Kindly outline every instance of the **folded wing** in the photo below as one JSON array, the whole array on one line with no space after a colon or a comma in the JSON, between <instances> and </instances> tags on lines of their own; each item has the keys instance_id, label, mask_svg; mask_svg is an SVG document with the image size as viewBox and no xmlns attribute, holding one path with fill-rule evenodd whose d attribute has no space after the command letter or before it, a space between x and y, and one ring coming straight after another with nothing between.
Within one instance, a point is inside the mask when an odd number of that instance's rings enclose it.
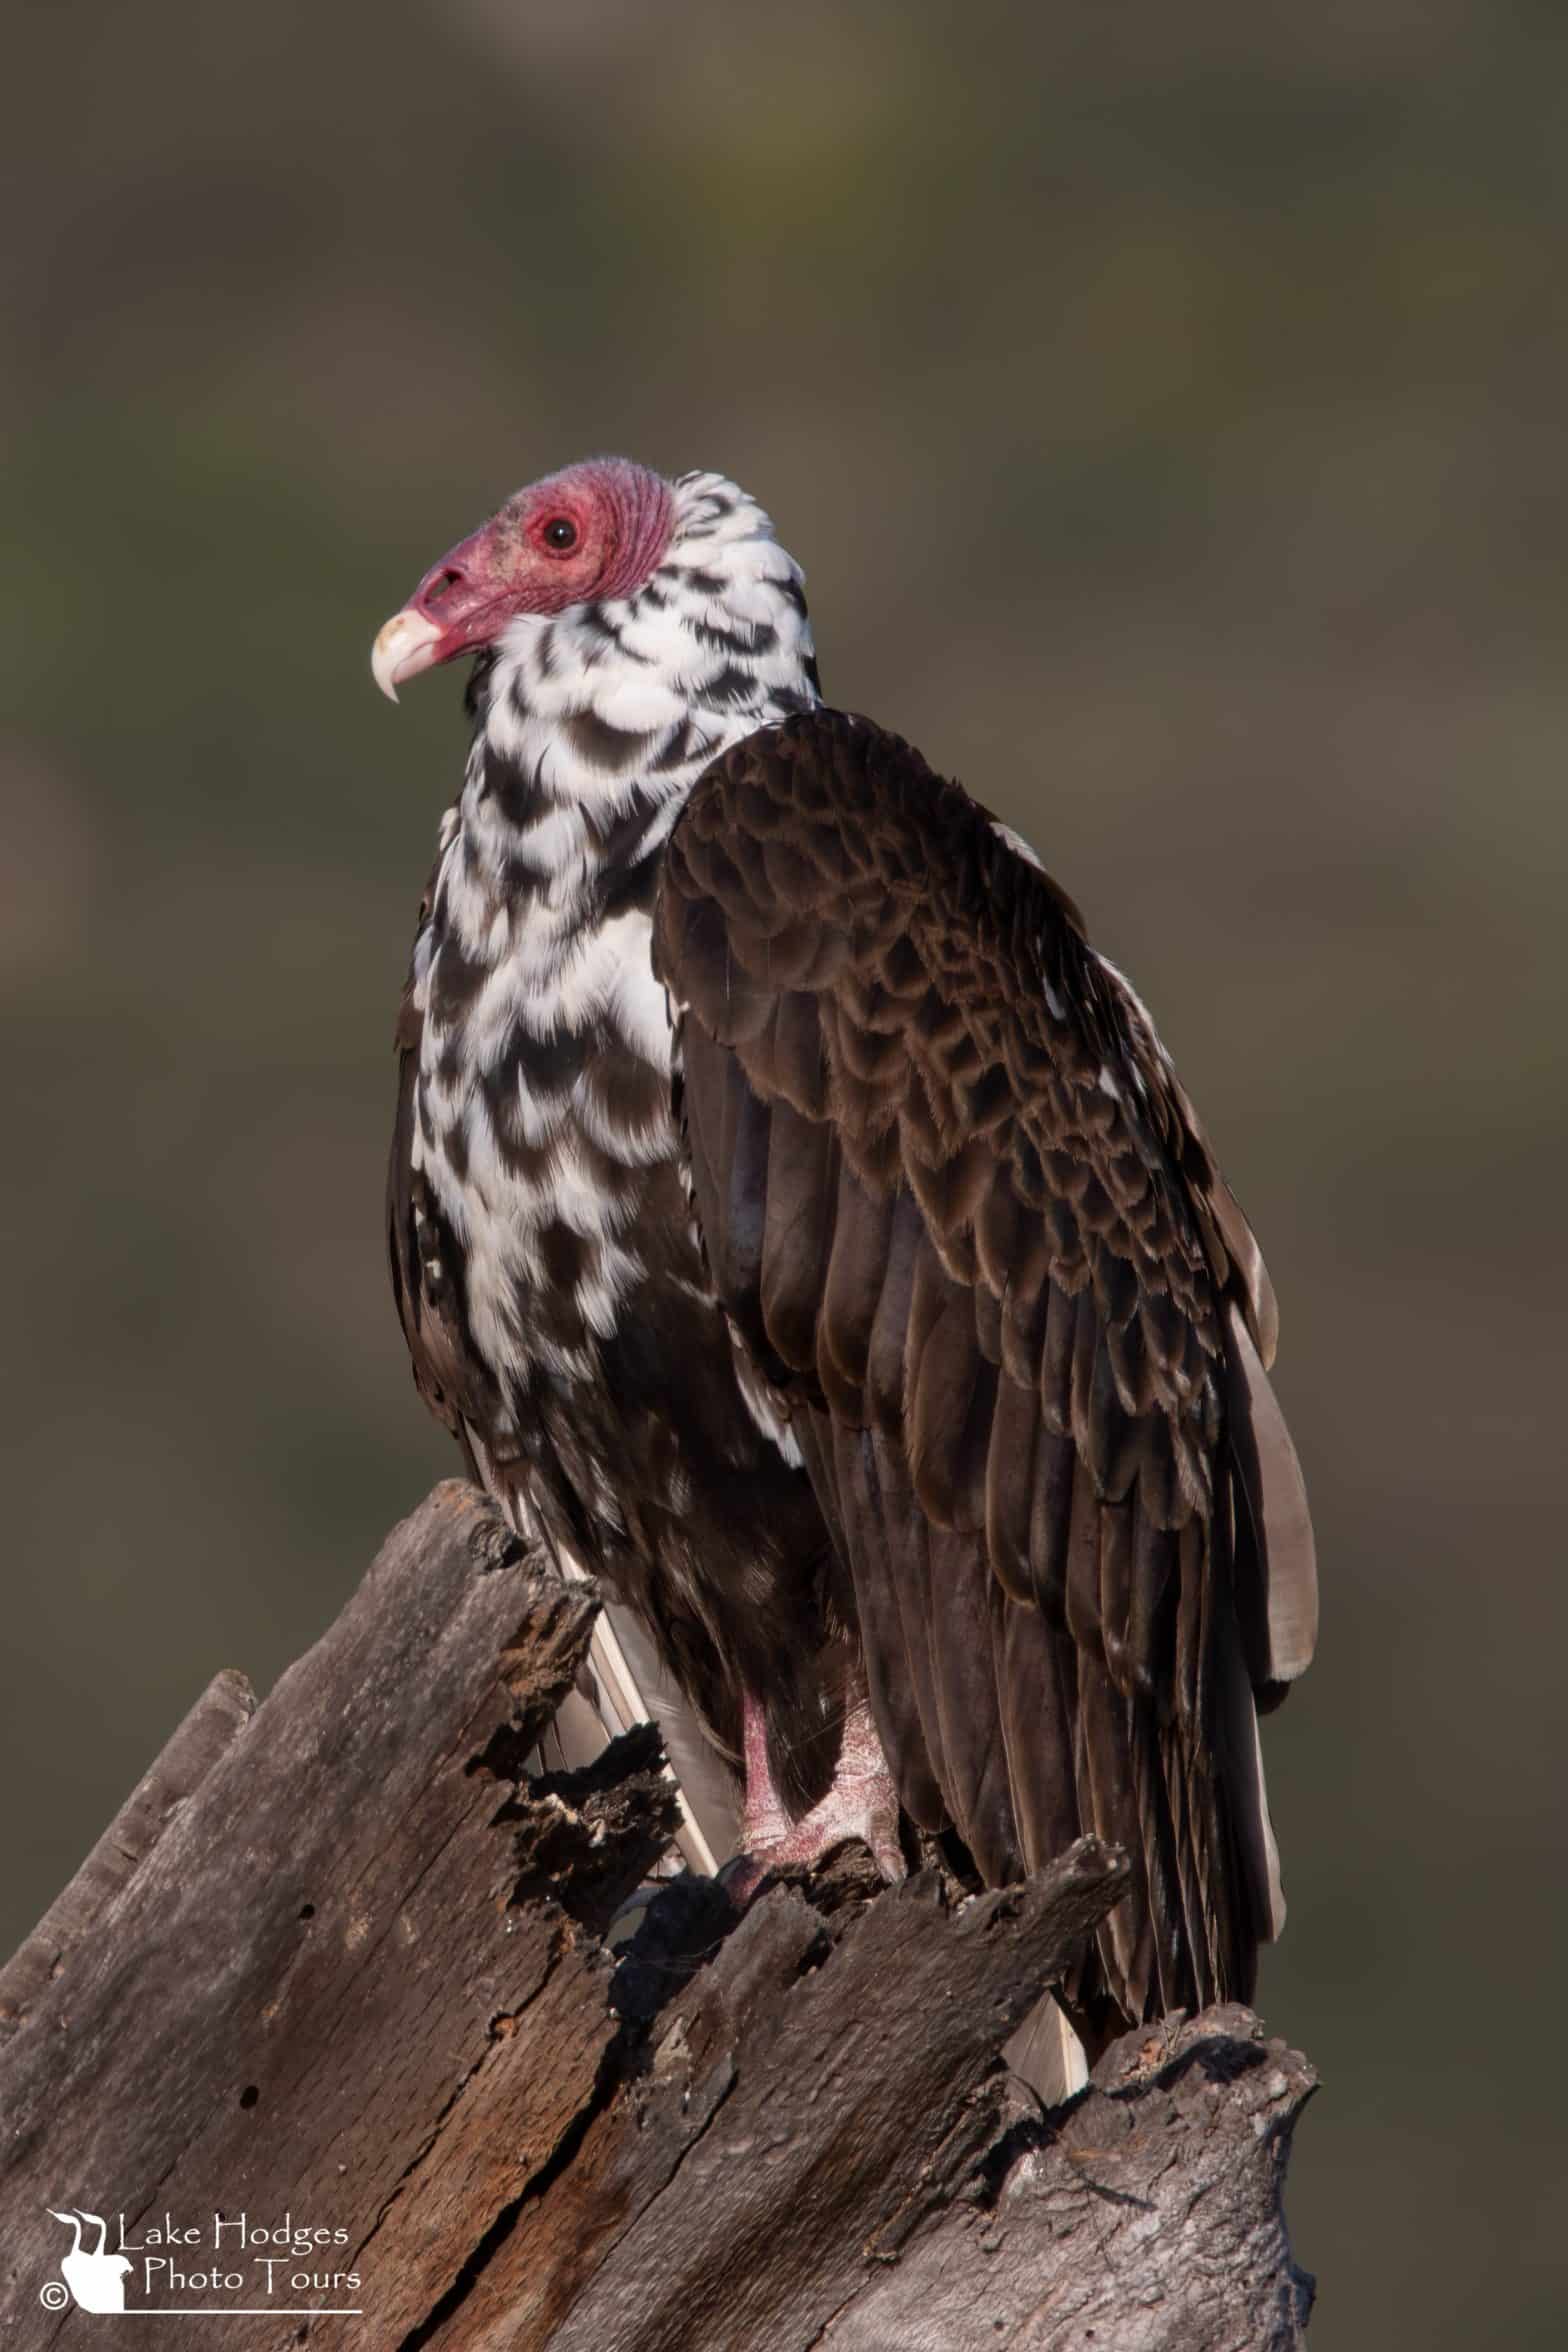
<instances>
[{"instance_id":1,"label":"folded wing","mask_svg":"<svg viewBox=\"0 0 1568 2352\"><path fill-rule=\"evenodd\" d=\"M1256 1945L1282 1913L1259 1762L1256 1716L1307 1663L1316 1626L1315 1569L1299 1471L1266 1377L1275 1313L1257 1248L1137 997L1088 944L1073 906L980 807L900 741L860 721L818 710L746 740L707 771L671 837L654 946L678 1022L683 1119L696 1224L740 1345L798 1441L852 1580L874 1714L907 1811L926 1828L956 1828L987 1880L1006 1881L1090 1829L1128 1848L1137 1885L1103 1930L1076 1991L1132 2016L1251 1990Z\"/></svg>"}]
</instances>

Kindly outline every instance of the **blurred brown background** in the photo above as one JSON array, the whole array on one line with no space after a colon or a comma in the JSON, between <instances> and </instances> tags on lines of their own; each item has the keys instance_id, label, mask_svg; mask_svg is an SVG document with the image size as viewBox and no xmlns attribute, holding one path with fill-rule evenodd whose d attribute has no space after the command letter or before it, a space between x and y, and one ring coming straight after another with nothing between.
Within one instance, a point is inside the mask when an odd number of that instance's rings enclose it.
<instances>
[{"instance_id":1,"label":"blurred brown background","mask_svg":"<svg viewBox=\"0 0 1568 2352\"><path fill-rule=\"evenodd\" d=\"M1285 1316L1280 1382L1314 1490L1327 1602L1322 1661L1267 1743L1294 1915L1261 2004L1324 2072L1293 2172L1296 2249L1322 2283L1314 2345L1560 2344L1567 2163L1537 2028L1561 1984L1564 1592L1561 1554L1565 667L1568 15L1558 6L1379 0L1324 12L1227 6L640 8L628 0L385 0L376 10L56 0L12 32L20 117L7 139L9 550L4 567L4 995L8 1585L0 1735L6 1948L54 1892L206 1678L232 1662L265 1683L331 1618L388 1526L452 1460L415 1400L386 1291L379 1220L392 1013L435 824L462 759L457 678L423 681L395 714L371 690L369 638L432 559L521 481L594 448L731 471L764 499L808 571L828 693L899 727L1032 837L1151 1002L1267 1248Z\"/></svg>"}]
</instances>

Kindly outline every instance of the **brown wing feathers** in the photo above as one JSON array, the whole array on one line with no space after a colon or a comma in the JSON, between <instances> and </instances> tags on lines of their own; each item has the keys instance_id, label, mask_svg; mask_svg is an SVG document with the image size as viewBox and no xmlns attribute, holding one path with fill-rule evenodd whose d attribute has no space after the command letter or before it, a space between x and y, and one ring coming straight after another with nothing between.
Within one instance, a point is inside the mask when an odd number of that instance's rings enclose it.
<instances>
[{"instance_id":1,"label":"brown wing feathers","mask_svg":"<svg viewBox=\"0 0 1568 2352\"><path fill-rule=\"evenodd\" d=\"M849 1559L876 1718L908 1811L927 1826L953 1822L992 1881L1037 1865L1085 1828L1127 1846L1140 1882L1101 1933L1099 1980L1128 2013L1247 1990L1272 1901L1248 1679L1272 1687L1300 1669L1310 1644L1298 1475L1263 1373L1274 1313L1256 1249L1135 997L1088 949L1069 901L1000 838L983 812L896 739L835 714L815 713L749 739L707 773L671 838L656 925L656 960L680 1016L685 1113L697 1215L712 1270L745 1347L786 1398L815 1484Z\"/></svg>"},{"instance_id":2,"label":"brown wing feathers","mask_svg":"<svg viewBox=\"0 0 1568 2352\"><path fill-rule=\"evenodd\" d=\"M480 1424L488 1397L489 1379L465 1329L456 1253L428 1181L413 1165L416 1077L423 1018L411 969L401 998L394 1040L399 1064L398 1092L389 1164L386 1206L388 1247L394 1297L409 1349L416 1387L431 1411L459 1438L472 1476L479 1478L469 1424ZM433 869L420 903L415 952L429 919L436 873Z\"/></svg>"}]
</instances>

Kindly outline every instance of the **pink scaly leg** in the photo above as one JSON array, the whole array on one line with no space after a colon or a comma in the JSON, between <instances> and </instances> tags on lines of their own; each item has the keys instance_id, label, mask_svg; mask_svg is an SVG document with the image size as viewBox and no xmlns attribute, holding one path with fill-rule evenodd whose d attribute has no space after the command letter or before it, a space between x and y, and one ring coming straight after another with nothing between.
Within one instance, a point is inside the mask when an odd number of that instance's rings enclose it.
<instances>
[{"instance_id":1,"label":"pink scaly leg","mask_svg":"<svg viewBox=\"0 0 1568 2352\"><path fill-rule=\"evenodd\" d=\"M841 1749L831 1785L821 1800L792 1825L774 1783L767 1755L764 1716L750 1696L743 1697L743 1735L746 1781L741 1852L725 1867L722 1880L738 1905L747 1905L770 1874L784 1868L813 1866L849 1839L858 1838L868 1847L883 1877L892 1884L906 1875L899 1835L899 1807L896 1791L865 1700L858 1701L846 1715Z\"/></svg>"}]
</instances>

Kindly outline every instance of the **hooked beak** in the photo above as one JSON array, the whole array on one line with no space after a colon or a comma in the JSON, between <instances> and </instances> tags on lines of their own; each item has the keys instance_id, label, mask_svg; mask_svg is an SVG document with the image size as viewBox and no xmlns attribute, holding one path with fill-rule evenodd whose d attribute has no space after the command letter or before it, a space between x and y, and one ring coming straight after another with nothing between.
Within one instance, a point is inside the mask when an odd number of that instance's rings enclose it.
<instances>
[{"instance_id":1,"label":"hooked beak","mask_svg":"<svg viewBox=\"0 0 1568 2352\"><path fill-rule=\"evenodd\" d=\"M517 608L517 579L513 538L505 511L463 540L427 572L403 609L386 622L375 639L371 660L372 673L381 690L396 702L398 687L427 670L490 644Z\"/></svg>"},{"instance_id":2,"label":"hooked beak","mask_svg":"<svg viewBox=\"0 0 1568 2352\"><path fill-rule=\"evenodd\" d=\"M398 686L437 664L445 631L437 622L410 606L391 617L378 632L372 649L371 668L376 684L389 699L396 703Z\"/></svg>"}]
</instances>

